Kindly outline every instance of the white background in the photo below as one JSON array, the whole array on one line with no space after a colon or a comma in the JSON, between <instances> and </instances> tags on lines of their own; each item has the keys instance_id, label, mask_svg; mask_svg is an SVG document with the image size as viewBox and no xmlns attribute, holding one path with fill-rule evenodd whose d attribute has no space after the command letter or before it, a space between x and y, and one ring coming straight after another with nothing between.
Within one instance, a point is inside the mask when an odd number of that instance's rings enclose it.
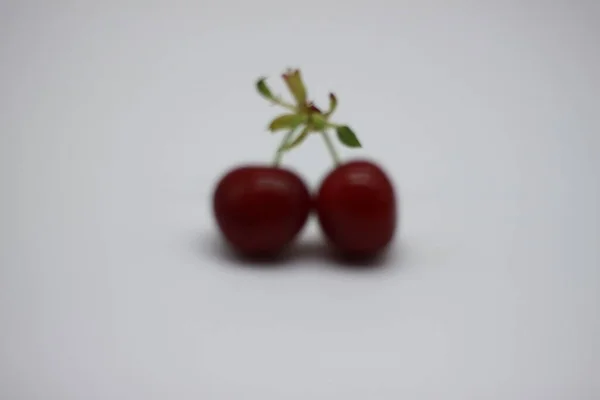
<instances>
[{"instance_id":1,"label":"white background","mask_svg":"<svg viewBox=\"0 0 600 400\"><path fill-rule=\"evenodd\" d=\"M317 399L457 399L600 399L600 6L594 1L502 1L492 2L361 0L141 2L14 2L0 4L0 398L8 400ZM279 267L245 266L223 252L211 217L210 198L216 181L228 168L247 161L269 162L279 139L266 133L265 126L278 110L267 105L253 90L255 78L266 74L278 92L283 88L278 76L287 66L301 66L313 98L325 107L328 90L335 90L341 102L335 120L351 124L363 142L365 151L343 151L345 158L371 156L385 167L401 192L402 228L393 252L383 265L365 270L347 269L326 259L319 250L320 236L313 220L303 236L296 255ZM321 140L313 137L284 160L314 187L332 165Z\"/></svg>"}]
</instances>

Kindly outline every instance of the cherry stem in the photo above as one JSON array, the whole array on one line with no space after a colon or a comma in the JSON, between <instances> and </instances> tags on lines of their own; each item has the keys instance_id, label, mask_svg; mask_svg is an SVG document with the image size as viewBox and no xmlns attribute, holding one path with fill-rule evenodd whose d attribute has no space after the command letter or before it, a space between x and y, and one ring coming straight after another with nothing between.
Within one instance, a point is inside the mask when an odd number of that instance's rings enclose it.
<instances>
[{"instance_id":1,"label":"cherry stem","mask_svg":"<svg viewBox=\"0 0 600 400\"><path fill-rule=\"evenodd\" d=\"M287 142L288 143L290 141L295 130L296 129L291 129L284 137L281 143L277 149L273 163L276 167L280 166L285 151L283 148Z\"/></svg>"},{"instance_id":2,"label":"cherry stem","mask_svg":"<svg viewBox=\"0 0 600 400\"><path fill-rule=\"evenodd\" d=\"M326 144L328 150L336 166L340 164L341 163L340 158L329 136L325 130L324 129L321 133L321 134Z\"/></svg>"}]
</instances>

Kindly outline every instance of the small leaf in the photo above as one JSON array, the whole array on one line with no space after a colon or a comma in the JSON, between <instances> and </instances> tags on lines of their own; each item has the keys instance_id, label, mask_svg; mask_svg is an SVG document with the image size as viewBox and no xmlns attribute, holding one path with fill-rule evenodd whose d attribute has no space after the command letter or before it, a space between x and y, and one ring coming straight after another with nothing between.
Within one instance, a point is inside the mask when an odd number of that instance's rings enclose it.
<instances>
[{"instance_id":1,"label":"small leaf","mask_svg":"<svg viewBox=\"0 0 600 400\"><path fill-rule=\"evenodd\" d=\"M256 82L256 87L259 93L264 97L268 99L274 99L274 97L272 93L266 83L266 79L265 78L261 78Z\"/></svg>"},{"instance_id":2,"label":"small leaf","mask_svg":"<svg viewBox=\"0 0 600 400\"><path fill-rule=\"evenodd\" d=\"M290 150L296 147L302 143L308 136L310 132L310 131L309 127L305 127L302 131L291 143L287 143L282 146L281 150L286 151Z\"/></svg>"},{"instance_id":3,"label":"small leaf","mask_svg":"<svg viewBox=\"0 0 600 400\"><path fill-rule=\"evenodd\" d=\"M338 138L342 143L348 147L356 148L358 147L363 147L353 131L347 126L341 126L336 128Z\"/></svg>"},{"instance_id":4,"label":"small leaf","mask_svg":"<svg viewBox=\"0 0 600 400\"><path fill-rule=\"evenodd\" d=\"M285 114L277 117L270 123L269 128L270 131L274 132L282 130L288 130L297 128L300 125L305 122L307 116L300 114Z\"/></svg>"},{"instance_id":5,"label":"small leaf","mask_svg":"<svg viewBox=\"0 0 600 400\"><path fill-rule=\"evenodd\" d=\"M283 78L288 88L295 99L298 106L303 107L305 106L307 96L306 89L303 82L301 75L300 70L296 69L297 70L290 70L284 74L283 73Z\"/></svg>"},{"instance_id":6,"label":"small leaf","mask_svg":"<svg viewBox=\"0 0 600 400\"><path fill-rule=\"evenodd\" d=\"M333 114L337 107L338 102L336 97L335 94L331 93L329 95L329 109L325 115L329 117L330 116Z\"/></svg>"}]
</instances>

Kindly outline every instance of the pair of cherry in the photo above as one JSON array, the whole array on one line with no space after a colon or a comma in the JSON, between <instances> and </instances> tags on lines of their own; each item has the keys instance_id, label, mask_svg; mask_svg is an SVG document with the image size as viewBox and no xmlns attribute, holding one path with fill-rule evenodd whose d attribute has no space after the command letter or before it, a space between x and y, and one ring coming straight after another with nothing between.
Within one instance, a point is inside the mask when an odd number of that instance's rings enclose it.
<instances>
[{"instance_id":1,"label":"pair of cherry","mask_svg":"<svg viewBox=\"0 0 600 400\"><path fill-rule=\"evenodd\" d=\"M340 165L326 176L316 194L312 196L302 178L290 170L278 167L260 166L247 166L236 168L225 175L218 184L214 196L213 203L216 220L224 236L234 249L242 254L250 256L269 256L278 254L291 244L305 225L311 211L316 211L321 229L333 247L341 254L352 257L371 257L382 251L392 240L396 225L396 201L393 186L381 168L369 161L354 161Z\"/></svg>"},{"instance_id":2,"label":"pair of cherry","mask_svg":"<svg viewBox=\"0 0 600 400\"><path fill-rule=\"evenodd\" d=\"M275 118L268 127L271 132L288 131L278 149L272 166L242 166L229 171L219 182L214 193L213 206L216 221L225 239L237 252L247 256L274 256L286 249L294 240L305 225L311 212L316 211L321 229L333 247L341 254L352 257L369 257L375 255L387 247L394 235L396 227L396 200L393 185L384 171L375 163L368 161L356 161L341 163L327 132L331 128L335 129L340 142L349 147L362 147L359 141L350 127L331 122L330 117L338 106L335 94L329 94L329 109L324 112L307 99L306 90L299 70L290 70L282 76L297 104L291 104L272 94L264 79L259 79L256 85L260 94L272 103L290 111ZM323 180L317 192L313 196L299 174L280 166L283 154L299 145L313 132L322 136L336 166Z\"/></svg>"}]
</instances>

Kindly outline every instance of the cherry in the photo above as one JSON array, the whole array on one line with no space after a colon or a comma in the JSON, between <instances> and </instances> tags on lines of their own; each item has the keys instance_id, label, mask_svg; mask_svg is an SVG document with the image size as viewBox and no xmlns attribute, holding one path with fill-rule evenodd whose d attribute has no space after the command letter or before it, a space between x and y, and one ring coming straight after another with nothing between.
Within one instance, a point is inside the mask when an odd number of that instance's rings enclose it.
<instances>
[{"instance_id":1,"label":"cherry","mask_svg":"<svg viewBox=\"0 0 600 400\"><path fill-rule=\"evenodd\" d=\"M323 181L317 195L316 202L316 208L320 225L323 231L333 246L341 253L348 256L363 257L374 256L388 246L394 235L396 227L396 201L394 189L390 180L382 169L374 163L367 161L353 161L341 165L334 169Z\"/></svg>"},{"instance_id":2,"label":"cherry","mask_svg":"<svg viewBox=\"0 0 600 400\"><path fill-rule=\"evenodd\" d=\"M247 256L272 256L284 250L298 234L307 220L311 206L311 196L306 186L300 177L293 172L279 167L263 166L242 166L229 171L219 182L214 193L213 202L213 209L218 226L229 244L238 252Z\"/></svg>"},{"instance_id":3,"label":"cherry","mask_svg":"<svg viewBox=\"0 0 600 400\"><path fill-rule=\"evenodd\" d=\"M241 254L253 256L274 255L285 249L296 237L304 225L312 208L316 209L322 229L329 240L342 254L353 256L372 256L384 249L392 240L396 227L396 200L392 184L382 169L370 161L356 161L342 164L327 131L334 129L338 140L349 148L363 147L350 126L330 121L337 108L338 100L335 94L329 93L329 107L324 111L308 99L308 94L300 70L287 70L282 77L294 101L290 102L272 92L266 82L266 78L259 78L256 84L257 91L267 101L286 110L271 121L267 129L274 134L287 130L278 149L272 166L241 166L230 171L220 180L214 193L213 204L216 221L227 242ZM284 153L297 147L314 134L322 137L336 167L323 181L317 196L313 199L301 178L293 172L279 167Z\"/></svg>"}]
</instances>

